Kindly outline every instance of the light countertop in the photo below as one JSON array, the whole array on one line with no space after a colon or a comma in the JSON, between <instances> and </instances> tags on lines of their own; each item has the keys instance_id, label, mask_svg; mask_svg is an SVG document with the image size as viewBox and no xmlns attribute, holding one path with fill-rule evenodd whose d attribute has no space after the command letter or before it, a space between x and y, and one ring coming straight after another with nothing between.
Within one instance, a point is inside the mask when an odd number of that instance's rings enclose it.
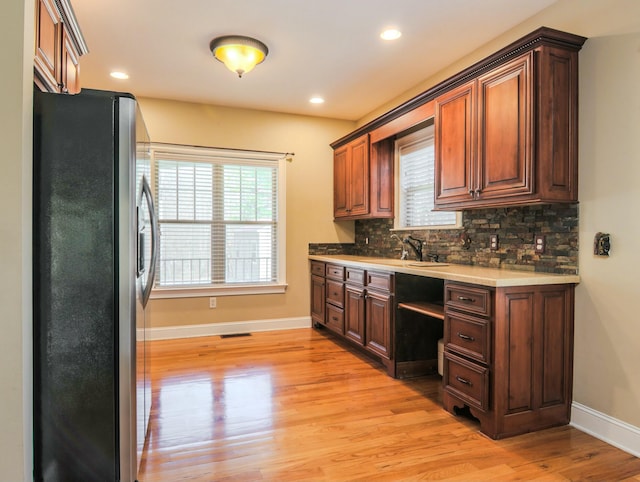
<instances>
[{"instance_id":1,"label":"light countertop","mask_svg":"<svg viewBox=\"0 0 640 482\"><path fill-rule=\"evenodd\" d=\"M405 260L347 255L309 255L309 259L326 262L333 262L360 268L372 270L402 273L493 287L564 284L576 284L580 282L580 275L567 275L489 268L456 264L438 263L420 263L410 260Z\"/></svg>"}]
</instances>

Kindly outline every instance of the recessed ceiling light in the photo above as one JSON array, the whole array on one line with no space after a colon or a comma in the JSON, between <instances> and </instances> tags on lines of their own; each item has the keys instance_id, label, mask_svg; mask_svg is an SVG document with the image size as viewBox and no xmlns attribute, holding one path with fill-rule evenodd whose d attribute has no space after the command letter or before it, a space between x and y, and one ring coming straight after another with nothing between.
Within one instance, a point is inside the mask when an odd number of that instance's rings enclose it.
<instances>
[{"instance_id":1,"label":"recessed ceiling light","mask_svg":"<svg viewBox=\"0 0 640 482\"><path fill-rule=\"evenodd\" d=\"M393 29L388 29L383 31L380 35L381 38L385 40L393 40L397 39L402 35L400 31L392 28Z\"/></svg>"},{"instance_id":2,"label":"recessed ceiling light","mask_svg":"<svg viewBox=\"0 0 640 482\"><path fill-rule=\"evenodd\" d=\"M129 76L127 73L118 71L114 71L110 73L111 78L112 77L121 80L125 80L129 78Z\"/></svg>"},{"instance_id":3,"label":"recessed ceiling light","mask_svg":"<svg viewBox=\"0 0 640 482\"><path fill-rule=\"evenodd\" d=\"M325 101L323 98L315 96L310 99L309 102L313 104L321 104L325 102Z\"/></svg>"}]
</instances>

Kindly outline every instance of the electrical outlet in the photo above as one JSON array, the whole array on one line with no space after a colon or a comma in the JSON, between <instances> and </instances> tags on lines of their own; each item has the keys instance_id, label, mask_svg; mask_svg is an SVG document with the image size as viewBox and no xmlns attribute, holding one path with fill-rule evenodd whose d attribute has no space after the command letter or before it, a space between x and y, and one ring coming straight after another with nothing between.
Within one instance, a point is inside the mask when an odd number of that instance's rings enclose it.
<instances>
[{"instance_id":1,"label":"electrical outlet","mask_svg":"<svg viewBox=\"0 0 640 482\"><path fill-rule=\"evenodd\" d=\"M499 246L499 239L497 234L490 234L490 238L489 245L491 251L497 251Z\"/></svg>"},{"instance_id":2,"label":"electrical outlet","mask_svg":"<svg viewBox=\"0 0 640 482\"><path fill-rule=\"evenodd\" d=\"M545 251L546 244L545 240L545 236L540 234L541 235L535 235L534 238L534 247L535 253L539 254L543 254Z\"/></svg>"},{"instance_id":3,"label":"electrical outlet","mask_svg":"<svg viewBox=\"0 0 640 482\"><path fill-rule=\"evenodd\" d=\"M216 308L217 304L217 300L216 297L210 297L209 300L209 308L212 309Z\"/></svg>"}]
</instances>

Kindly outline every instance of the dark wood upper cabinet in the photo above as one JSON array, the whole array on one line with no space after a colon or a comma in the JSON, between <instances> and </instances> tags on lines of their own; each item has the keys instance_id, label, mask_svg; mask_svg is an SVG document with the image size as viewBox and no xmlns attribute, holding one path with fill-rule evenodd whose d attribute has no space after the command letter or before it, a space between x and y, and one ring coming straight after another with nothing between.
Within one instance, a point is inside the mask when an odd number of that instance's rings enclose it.
<instances>
[{"instance_id":1,"label":"dark wood upper cabinet","mask_svg":"<svg viewBox=\"0 0 640 482\"><path fill-rule=\"evenodd\" d=\"M436 147L436 207L444 209L464 209L577 201L577 51L541 46L482 74L472 81L436 98L435 134L442 145Z\"/></svg>"},{"instance_id":2,"label":"dark wood upper cabinet","mask_svg":"<svg viewBox=\"0 0 640 482\"><path fill-rule=\"evenodd\" d=\"M477 180L474 193L478 199L502 199L523 194L531 194L535 191L532 175L532 161L533 155L531 142L532 128L531 114L533 105L531 68L533 52L530 52L478 78L477 119L478 123Z\"/></svg>"},{"instance_id":3,"label":"dark wood upper cabinet","mask_svg":"<svg viewBox=\"0 0 640 482\"><path fill-rule=\"evenodd\" d=\"M334 219L358 219L388 217L393 217L393 141L386 140L370 145L368 133L334 150Z\"/></svg>"},{"instance_id":4,"label":"dark wood upper cabinet","mask_svg":"<svg viewBox=\"0 0 640 482\"><path fill-rule=\"evenodd\" d=\"M434 115L435 119L435 205L437 209L452 210L568 202L577 202L578 54L586 38L544 27L535 31L489 56L331 144L336 151L364 134L371 133L372 145L384 146L393 166L393 138Z\"/></svg>"},{"instance_id":5,"label":"dark wood upper cabinet","mask_svg":"<svg viewBox=\"0 0 640 482\"><path fill-rule=\"evenodd\" d=\"M85 54L88 50L68 0L37 0L35 14L34 82L38 88L44 91L73 94L80 92L79 60L80 56Z\"/></svg>"},{"instance_id":6,"label":"dark wood upper cabinet","mask_svg":"<svg viewBox=\"0 0 640 482\"><path fill-rule=\"evenodd\" d=\"M474 128L476 85L475 80L456 88L444 94L436 99L435 108L435 117L437 124L435 132L435 157L441 161L446 158L446 168L440 167L437 160L435 172L436 201L445 202L464 202L473 199L475 164L475 135Z\"/></svg>"}]
</instances>

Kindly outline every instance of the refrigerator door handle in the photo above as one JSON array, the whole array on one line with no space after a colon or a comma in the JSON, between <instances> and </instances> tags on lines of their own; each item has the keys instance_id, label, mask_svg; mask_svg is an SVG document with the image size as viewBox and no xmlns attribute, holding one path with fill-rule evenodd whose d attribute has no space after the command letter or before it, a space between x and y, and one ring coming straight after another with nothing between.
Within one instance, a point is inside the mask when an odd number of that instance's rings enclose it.
<instances>
[{"instance_id":1,"label":"refrigerator door handle","mask_svg":"<svg viewBox=\"0 0 640 482\"><path fill-rule=\"evenodd\" d=\"M158 225L157 216L155 210L153 198L150 186L145 176L142 177L142 189L141 194L147 204L149 211L151 227L151 258L149 266L149 271L146 282L143 288L142 297L142 302L143 306L146 306L155 282L156 272L156 266L158 251Z\"/></svg>"}]
</instances>

